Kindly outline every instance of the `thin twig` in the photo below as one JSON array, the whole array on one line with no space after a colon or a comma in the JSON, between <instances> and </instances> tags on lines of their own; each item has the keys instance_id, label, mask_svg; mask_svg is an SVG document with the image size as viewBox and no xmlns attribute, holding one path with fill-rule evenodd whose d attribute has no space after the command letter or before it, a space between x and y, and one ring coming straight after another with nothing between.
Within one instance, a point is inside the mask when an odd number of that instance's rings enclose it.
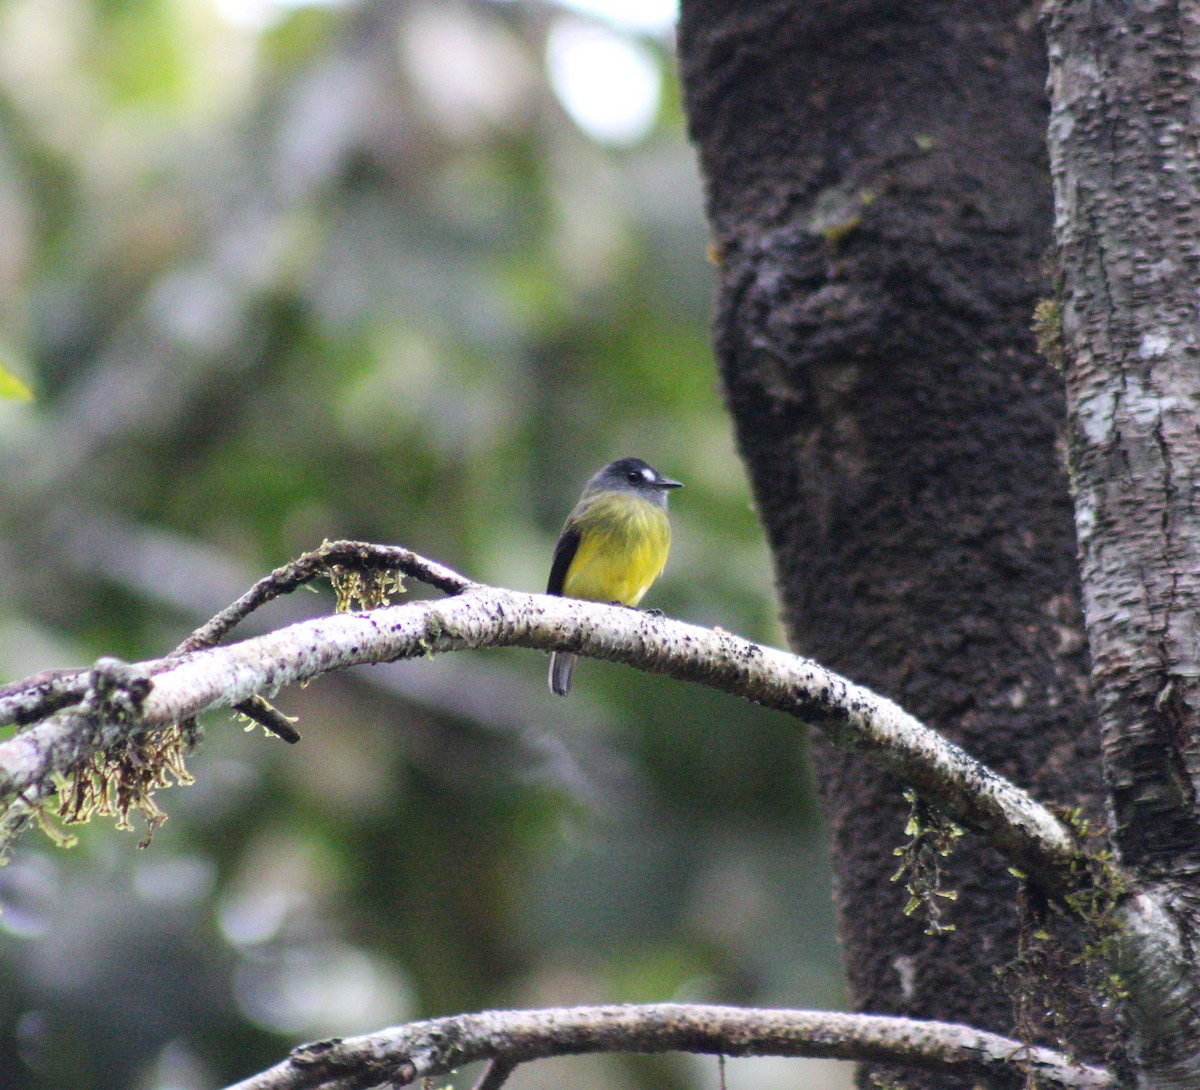
<instances>
[{"instance_id":1,"label":"thin twig","mask_svg":"<svg viewBox=\"0 0 1200 1090\"><path fill-rule=\"evenodd\" d=\"M236 705L235 710L240 713L289 744L294 744L300 741L301 736L291 721L268 702L265 698L256 695Z\"/></svg>"},{"instance_id":2,"label":"thin twig","mask_svg":"<svg viewBox=\"0 0 1200 1090\"><path fill-rule=\"evenodd\" d=\"M511 1065L552 1057L590 1053L681 1051L733 1056L775 1056L827 1058L885 1063L986 1080L1002 1088L1020 1087L1031 1065L1040 1086L1060 1090L1109 1090L1115 1082L1106 1069L1072 1064L1063 1054L1044 1048L1025 1049L1018 1041L962 1025L902 1018L823 1012L669 1004L568 1008L528 1011L487 1012L415 1023L356 1038L320 1042L295 1049L287 1060L230 1088L234 1090L330 1090L356 1075L396 1086L444 1074L471 1061L492 1060L484 1081L497 1064ZM479 1090L496 1090L481 1081Z\"/></svg>"},{"instance_id":3,"label":"thin twig","mask_svg":"<svg viewBox=\"0 0 1200 1090\"><path fill-rule=\"evenodd\" d=\"M364 571L396 570L452 595L472 586L469 580L448 568L403 548L344 540L328 543L278 568L260 580L234 602L189 635L165 658L170 659L217 645L235 626L260 607L319 578L330 576L330 568L338 566ZM77 704L87 696L90 667L49 669L21 681L0 685L0 726L12 724L23 726L40 721L57 712ZM278 725L279 713L274 709L264 710L265 701L236 709L291 742L299 736Z\"/></svg>"},{"instance_id":4,"label":"thin twig","mask_svg":"<svg viewBox=\"0 0 1200 1090\"><path fill-rule=\"evenodd\" d=\"M396 570L449 593L458 593L470 586L470 582L450 569L402 548L343 540L327 543L277 569L259 581L237 600L196 630L166 657L173 658L216 645L238 624L258 608L319 578L329 578L334 567L344 567L362 571ZM301 736L288 719L261 696L237 704L234 709L290 744L298 742Z\"/></svg>"},{"instance_id":5,"label":"thin twig","mask_svg":"<svg viewBox=\"0 0 1200 1090\"><path fill-rule=\"evenodd\" d=\"M364 571L395 570L452 595L471 587L471 582L449 568L400 547L376 545L345 540L327 543L279 568L253 585L247 592L192 633L164 658L170 660L217 645L233 628L258 608L319 578L330 576L330 569L338 566ZM0 686L0 726L11 724L26 726L79 703L87 696L90 667L47 670L20 681ZM299 739L295 731L280 724L282 716L264 700L235 709L291 742Z\"/></svg>"},{"instance_id":6,"label":"thin twig","mask_svg":"<svg viewBox=\"0 0 1200 1090\"><path fill-rule=\"evenodd\" d=\"M494 1056L488 1063L484 1071L474 1086L473 1090L500 1090L509 1077L516 1069L518 1064L503 1056Z\"/></svg>"},{"instance_id":7,"label":"thin twig","mask_svg":"<svg viewBox=\"0 0 1200 1090\"><path fill-rule=\"evenodd\" d=\"M40 721L62 709L79 703L87 693L90 668L48 669L25 679L0 686L0 726L12 724L23 726Z\"/></svg>"},{"instance_id":8,"label":"thin twig","mask_svg":"<svg viewBox=\"0 0 1200 1090\"><path fill-rule=\"evenodd\" d=\"M214 646L249 614L277 597L291 592L319 578L328 578L331 567L340 566L363 571L396 570L450 594L461 593L472 585L469 580L450 569L404 548L344 540L328 543L276 569L258 582L233 603L191 634L167 657L178 657L194 651Z\"/></svg>"}]
</instances>

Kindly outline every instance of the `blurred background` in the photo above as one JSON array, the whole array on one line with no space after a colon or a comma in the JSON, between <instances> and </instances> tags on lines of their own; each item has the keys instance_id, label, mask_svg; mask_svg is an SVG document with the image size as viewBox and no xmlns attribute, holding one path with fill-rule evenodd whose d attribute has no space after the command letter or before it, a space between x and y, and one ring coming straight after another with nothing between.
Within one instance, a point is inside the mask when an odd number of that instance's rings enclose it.
<instances>
[{"instance_id":1,"label":"blurred background","mask_svg":"<svg viewBox=\"0 0 1200 1090\"><path fill-rule=\"evenodd\" d=\"M108 655L158 657L272 567L338 536L406 545L488 583L542 591L556 534L587 476L614 456L639 455L688 486L673 499L674 553L646 606L780 644L770 568L723 408L706 335L712 282L699 179L682 120L673 57L673 0L456 0L307 4L243 0L0 0L0 364L32 389L33 400L0 400L0 681ZM607 664L581 661L569 701L548 694L545 655L513 650L364 669L281 694L277 706L298 718L303 741L293 748L218 714L188 763L197 783L158 793L169 819L146 849L102 819L83 828L70 851L27 833L0 877L0 1086L209 1090L271 1065L300 1041L488 1007L664 1000L831 1007L842 1002L821 830L811 801L802 733L791 723L730 699ZM547 1062L520 1071L513 1086L716 1087L715 1059L620 1057ZM731 1061L730 1087L848 1086L843 1067L790 1061ZM239 635L331 610L325 589L271 605Z\"/></svg>"}]
</instances>

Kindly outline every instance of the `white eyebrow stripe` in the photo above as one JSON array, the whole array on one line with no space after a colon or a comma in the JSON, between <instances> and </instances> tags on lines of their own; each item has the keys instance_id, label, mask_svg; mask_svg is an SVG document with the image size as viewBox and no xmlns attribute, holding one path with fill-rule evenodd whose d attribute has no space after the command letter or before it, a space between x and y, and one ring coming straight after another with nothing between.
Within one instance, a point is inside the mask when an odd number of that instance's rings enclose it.
<instances>
[{"instance_id":1,"label":"white eyebrow stripe","mask_svg":"<svg viewBox=\"0 0 1200 1090\"><path fill-rule=\"evenodd\" d=\"M641 473L642 477L648 482L653 482L655 479L655 473L649 468L642 468Z\"/></svg>"}]
</instances>

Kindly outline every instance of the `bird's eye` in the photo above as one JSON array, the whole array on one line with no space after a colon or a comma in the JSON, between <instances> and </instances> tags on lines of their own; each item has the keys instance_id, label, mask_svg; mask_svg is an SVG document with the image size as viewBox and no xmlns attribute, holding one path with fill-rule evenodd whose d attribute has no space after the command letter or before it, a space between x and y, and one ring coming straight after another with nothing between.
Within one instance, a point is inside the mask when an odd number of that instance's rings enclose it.
<instances>
[{"instance_id":1,"label":"bird's eye","mask_svg":"<svg viewBox=\"0 0 1200 1090\"><path fill-rule=\"evenodd\" d=\"M631 471L627 473L627 479L632 483L641 483L643 479L642 474L638 471Z\"/></svg>"}]
</instances>

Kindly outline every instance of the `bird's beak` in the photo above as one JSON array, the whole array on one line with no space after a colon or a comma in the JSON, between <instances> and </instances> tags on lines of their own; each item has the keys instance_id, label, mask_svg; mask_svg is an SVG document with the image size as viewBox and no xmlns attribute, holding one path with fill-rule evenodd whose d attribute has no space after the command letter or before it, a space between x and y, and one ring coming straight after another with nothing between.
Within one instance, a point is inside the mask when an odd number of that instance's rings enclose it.
<instances>
[{"instance_id":1,"label":"bird's beak","mask_svg":"<svg viewBox=\"0 0 1200 1090\"><path fill-rule=\"evenodd\" d=\"M668 489L683 488L683 483L672 479L660 478L657 483L657 487Z\"/></svg>"}]
</instances>

